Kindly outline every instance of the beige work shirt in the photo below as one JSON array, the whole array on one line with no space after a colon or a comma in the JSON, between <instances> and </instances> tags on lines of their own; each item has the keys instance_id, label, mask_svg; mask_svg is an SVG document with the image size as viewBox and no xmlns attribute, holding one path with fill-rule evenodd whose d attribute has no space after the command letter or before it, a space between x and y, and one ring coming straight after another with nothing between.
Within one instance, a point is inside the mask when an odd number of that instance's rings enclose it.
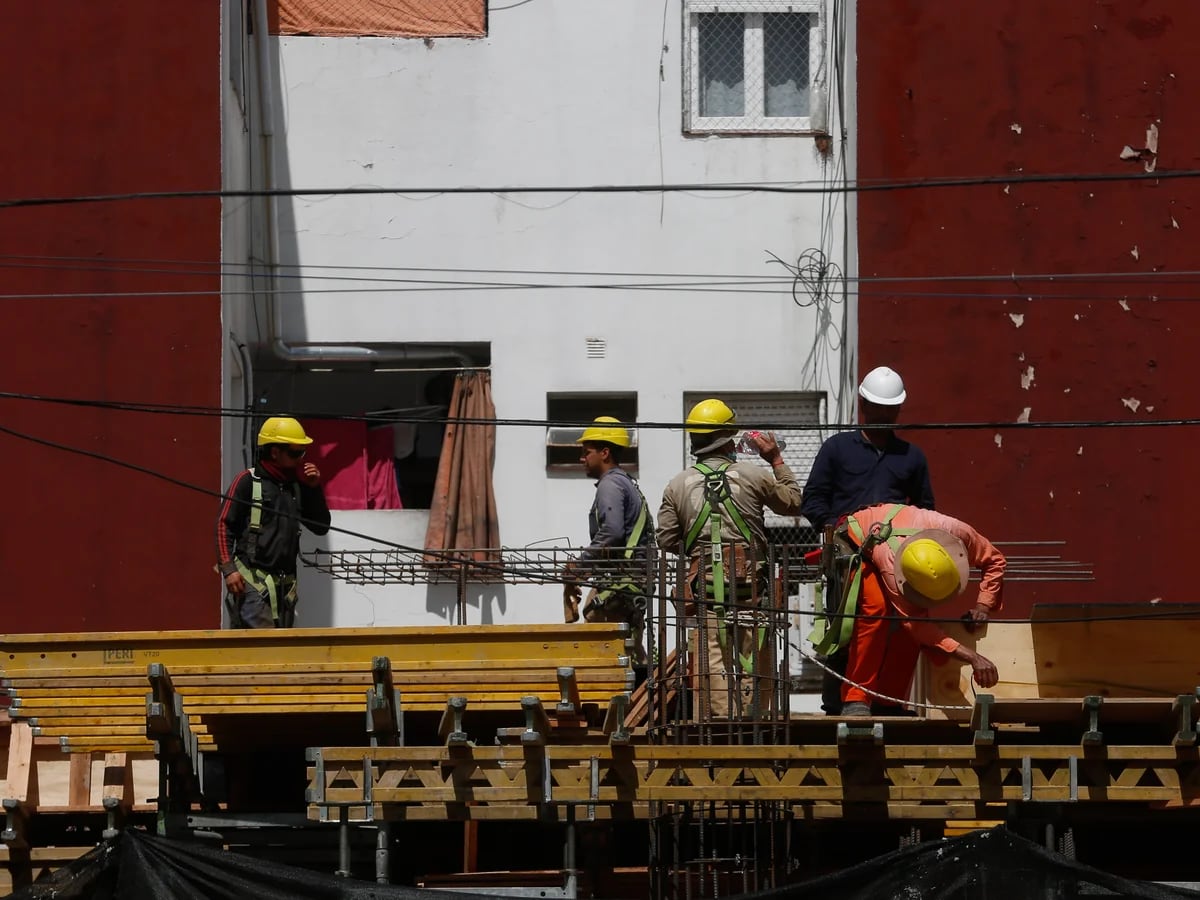
<instances>
[{"instance_id":1,"label":"beige work shirt","mask_svg":"<svg viewBox=\"0 0 1200 900\"><path fill-rule=\"evenodd\" d=\"M800 515L801 489L795 476L787 465L781 464L769 470L751 462L734 462L726 470L733 502L749 529L754 541L754 552L757 559L765 560L767 544L764 520L764 507L784 516ZM704 506L704 476L692 466L675 475L665 488L658 518L658 542L661 550L677 554L682 552L684 539ZM720 513L722 543L744 543L742 535L724 507L720 504L713 514ZM691 555L695 556L708 551L711 533L706 525L693 548ZM726 457L714 454L698 460L714 470L728 461Z\"/></svg>"}]
</instances>

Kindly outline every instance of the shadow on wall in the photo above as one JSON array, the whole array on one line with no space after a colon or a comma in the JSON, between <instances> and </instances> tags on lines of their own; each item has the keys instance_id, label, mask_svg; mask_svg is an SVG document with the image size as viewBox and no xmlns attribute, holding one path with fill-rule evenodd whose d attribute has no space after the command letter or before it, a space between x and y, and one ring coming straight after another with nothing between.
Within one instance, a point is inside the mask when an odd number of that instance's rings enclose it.
<instances>
[{"instance_id":1,"label":"shadow on wall","mask_svg":"<svg viewBox=\"0 0 1200 900\"><path fill-rule=\"evenodd\" d=\"M334 579L302 564L300 569L299 600L296 626L308 628L390 626L432 624L430 616L441 621L436 624L459 625L458 586L450 584L427 585L424 613L416 605L418 601L401 584L388 587L372 586L339 585L341 616L342 621L335 622L334 597ZM506 585L471 585L466 588L466 625L490 625L500 623L507 610ZM359 604L363 606L362 614L355 622L352 607ZM412 604L410 613L396 608L396 604Z\"/></svg>"},{"instance_id":2,"label":"shadow on wall","mask_svg":"<svg viewBox=\"0 0 1200 900\"><path fill-rule=\"evenodd\" d=\"M442 584L426 586L426 610L442 619L448 624L489 625L496 624L507 611L506 584L470 584L465 587L466 622L461 624L458 609L458 586Z\"/></svg>"}]
</instances>

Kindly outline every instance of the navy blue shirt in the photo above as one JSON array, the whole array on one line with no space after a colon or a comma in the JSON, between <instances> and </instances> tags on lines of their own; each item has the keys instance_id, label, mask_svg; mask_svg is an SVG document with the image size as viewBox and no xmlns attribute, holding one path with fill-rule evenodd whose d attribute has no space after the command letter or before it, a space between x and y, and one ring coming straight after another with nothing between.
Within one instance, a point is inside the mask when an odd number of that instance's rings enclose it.
<instances>
[{"instance_id":1,"label":"navy blue shirt","mask_svg":"<svg viewBox=\"0 0 1200 900\"><path fill-rule=\"evenodd\" d=\"M883 450L877 448L859 431L837 433L824 442L819 450L803 492L801 512L817 529L836 523L839 517L878 503L902 503L929 509L935 509L926 456L918 447L893 435Z\"/></svg>"}]
</instances>

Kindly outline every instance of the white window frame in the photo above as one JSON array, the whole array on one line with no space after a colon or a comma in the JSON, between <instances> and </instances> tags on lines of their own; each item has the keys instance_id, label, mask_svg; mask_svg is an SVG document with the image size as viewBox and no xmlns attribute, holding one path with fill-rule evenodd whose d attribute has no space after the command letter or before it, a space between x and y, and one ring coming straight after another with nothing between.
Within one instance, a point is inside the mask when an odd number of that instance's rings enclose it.
<instances>
[{"instance_id":1,"label":"white window frame","mask_svg":"<svg viewBox=\"0 0 1200 900\"><path fill-rule=\"evenodd\" d=\"M685 0L684 109L684 132L691 134L810 134L824 131L824 125L815 114L823 106L824 79L823 74L825 18L824 0L689 0ZM769 13L801 13L816 14L816 24L810 27L809 40L810 115L806 117L769 117L765 115L766 88L763 76L753 80L748 76L756 69L764 71L763 15ZM704 13L728 13L743 14L745 108L741 118L700 116L699 16Z\"/></svg>"}]
</instances>

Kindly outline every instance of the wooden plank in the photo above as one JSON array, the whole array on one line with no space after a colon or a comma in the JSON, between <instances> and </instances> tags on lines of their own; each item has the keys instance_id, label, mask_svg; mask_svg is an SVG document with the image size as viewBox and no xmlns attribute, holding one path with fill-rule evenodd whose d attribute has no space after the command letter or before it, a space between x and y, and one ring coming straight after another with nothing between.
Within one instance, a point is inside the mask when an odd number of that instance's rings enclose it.
<instances>
[{"instance_id":1,"label":"wooden plank","mask_svg":"<svg viewBox=\"0 0 1200 900\"><path fill-rule=\"evenodd\" d=\"M101 779L99 795L93 793L91 804L103 806L104 799L114 798L126 807L134 805L133 787L134 783L133 778L134 768L129 754L120 752L105 753L100 763Z\"/></svg>"},{"instance_id":2,"label":"wooden plank","mask_svg":"<svg viewBox=\"0 0 1200 900\"><path fill-rule=\"evenodd\" d=\"M5 674L37 671L54 672L73 666L99 668L110 665L144 669L151 663L163 663L173 672L181 665L311 664L317 662L357 662L368 670L373 656L388 656L398 668L406 661L424 665L436 659L468 661L506 659L528 661L532 659L564 660L587 656L624 656L629 627L621 624L584 624L580 625L445 626L355 629L293 629L71 634L4 635L0 645Z\"/></svg>"},{"instance_id":3,"label":"wooden plank","mask_svg":"<svg viewBox=\"0 0 1200 900\"><path fill-rule=\"evenodd\" d=\"M4 797L26 802L30 799L30 787L33 770L33 759L34 740L32 730L28 724L20 722L13 722L9 729L8 759L6 777L0 790Z\"/></svg>"},{"instance_id":4,"label":"wooden plank","mask_svg":"<svg viewBox=\"0 0 1200 900\"><path fill-rule=\"evenodd\" d=\"M75 807L87 807L90 801L92 774L91 755L86 753L75 753L70 756L69 771L68 805Z\"/></svg>"},{"instance_id":5,"label":"wooden plank","mask_svg":"<svg viewBox=\"0 0 1200 900\"><path fill-rule=\"evenodd\" d=\"M1200 658L1193 651L1200 636L1200 618L1120 619L1113 621L1060 621L1066 619L1162 614L1166 607L1126 606L1098 604L1083 606L1037 606L1031 624L991 621L980 635L967 635L959 624L943 625L948 634L997 663L1001 681L991 692L999 699L1074 698L1097 694L1106 698L1169 697L1192 692L1200 682ZM971 668L952 659L948 664L928 666L929 702L941 705L972 705ZM950 718L964 718L968 713L946 711Z\"/></svg>"}]
</instances>

